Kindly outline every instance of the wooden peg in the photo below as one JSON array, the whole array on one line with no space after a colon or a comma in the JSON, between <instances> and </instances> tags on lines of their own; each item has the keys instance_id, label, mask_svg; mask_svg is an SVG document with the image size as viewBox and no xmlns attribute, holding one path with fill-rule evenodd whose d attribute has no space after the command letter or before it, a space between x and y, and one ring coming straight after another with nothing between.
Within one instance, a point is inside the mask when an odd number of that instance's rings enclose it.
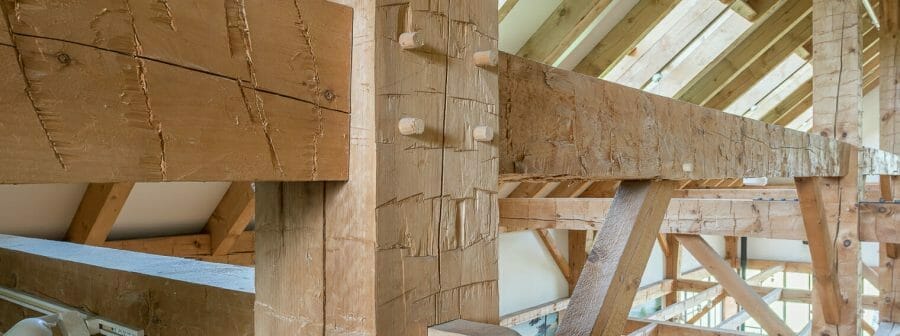
<instances>
[{"instance_id":1,"label":"wooden peg","mask_svg":"<svg viewBox=\"0 0 900 336\"><path fill-rule=\"evenodd\" d=\"M409 117L405 117L400 119L398 123L398 127L400 134L408 136L413 135L423 134L425 129L425 125L423 119Z\"/></svg>"},{"instance_id":2,"label":"wooden peg","mask_svg":"<svg viewBox=\"0 0 900 336\"><path fill-rule=\"evenodd\" d=\"M693 171L693 164L691 163L683 163L682 166L682 170L685 172L689 173Z\"/></svg>"},{"instance_id":3,"label":"wooden peg","mask_svg":"<svg viewBox=\"0 0 900 336\"><path fill-rule=\"evenodd\" d=\"M489 126L477 126L473 131L473 137L476 141L483 142L491 142L494 136L494 130Z\"/></svg>"},{"instance_id":4,"label":"wooden peg","mask_svg":"<svg viewBox=\"0 0 900 336\"><path fill-rule=\"evenodd\" d=\"M416 49L420 48L424 46L424 41L421 36L421 35L416 32L405 32L400 35L399 39L399 43L402 49L409 50Z\"/></svg>"},{"instance_id":5,"label":"wooden peg","mask_svg":"<svg viewBox=\"0 0 900 336\"><path fill-rule=\"evenodd\" d=\"M476 66L483 67L492 67L497 66L498 62L498 52L495 50L486 50L484 51L478 51L473 54L473 59Z\"/></svg>"}]
</instances>

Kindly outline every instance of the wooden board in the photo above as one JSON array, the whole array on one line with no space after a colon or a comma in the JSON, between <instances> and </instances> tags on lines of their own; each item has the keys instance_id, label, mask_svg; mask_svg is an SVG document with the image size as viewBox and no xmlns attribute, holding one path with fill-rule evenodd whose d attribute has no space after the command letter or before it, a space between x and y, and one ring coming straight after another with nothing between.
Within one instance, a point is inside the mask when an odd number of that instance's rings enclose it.
<instances>
[{"instance_id":1,"label":"wooden board","mask_svg":"<svg viewBox=\"0 0 900 336\"><path fill-rule=\"evenodd\" d=\"M122 323L144 329L146 335L204 335L243 336L253 333L254 270L250 268L122 251L77 244L0 235L0 285L82 309ZM0 329L7 330L14 323L31 314L20 307L0 300Z\"/></svg>"},{"instance_id":2,"label":"wooden board","mask_svg":"<svg viewBox=\"0 0 900 336\"><path fill-rule=\"evenodd\" d=\"M621 335L624 328L630 306L637 290L664 213L663 209L667 204L676 185L675 181L623 181L616 193L606 225L598 232L584 268L573 293L571 302L559 330L560 334L595 335Z\"/></svg>"},{"instance_id":3,"label":"wooden board","mask_svg":"<svg viewBox=\"0 0 900 336\"><path fill-rule=\"evenodd\" d=\"M103 0L90 2L53 2L40 6L19 6L5 1L2 9L13 30L11 45L0 45L1 108L6 111L0 119L0 144L6 150L0 161L0 183L160 181L279 180L303 181L347 179L351 14L349 8L321 0L306 2L302 5L258 3L245 5L238 1L215 5L194 1L176 3L138 3Z\"/></svg>"},{"instance_id":4,"label":"wooden board","mask_svg":"<svg viewBox=\"0 0 900 336\"><path fill-rule=\"evenodd\" d=\"M554 68L501 53L500 103L501 125L499 134L501 180L629 179L652 178L675 179L697 179L750 177L843 176L849 148L844 144L818 136L791 130L677 101L572 72Z\"/></svg>"}]
</instances>

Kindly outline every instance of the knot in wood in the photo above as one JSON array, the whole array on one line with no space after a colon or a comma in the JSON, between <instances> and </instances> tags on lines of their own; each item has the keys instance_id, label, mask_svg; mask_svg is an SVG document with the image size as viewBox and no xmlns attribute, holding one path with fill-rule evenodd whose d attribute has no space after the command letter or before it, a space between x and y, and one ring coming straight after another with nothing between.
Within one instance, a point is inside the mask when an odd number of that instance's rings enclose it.
<instances>
[{"instance_id":1,"label":"knot in wood","mask_svg":"<svg viewBox=\"0 0 900 336\"><path fill-rule=\"evenodd\" d=\"M61 52L59 53L57 53L56 58L60 63L67 65L71 63L71 58L68 54Z\"/></svg>"}]
</instances>

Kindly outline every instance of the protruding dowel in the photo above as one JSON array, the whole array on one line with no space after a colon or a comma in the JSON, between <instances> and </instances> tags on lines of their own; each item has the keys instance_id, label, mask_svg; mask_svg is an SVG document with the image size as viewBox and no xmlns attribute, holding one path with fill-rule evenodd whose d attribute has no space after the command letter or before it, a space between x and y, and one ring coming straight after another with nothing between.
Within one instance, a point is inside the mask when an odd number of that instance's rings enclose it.
<instances>
[{"instance_id":1,"label":"protruding dowel","mask_svg":"<svg viewBox=\"0 0 900 336\"><path fill-rule=\"evenodd\" d=\"M476 66L483 67L493 67L498 65L498 52L495 50L487 50L483 51L478 51L473 54L473 60Z\"/></svg>"},{"instance_id":2,"label":"protruding dowel","mask_svg":"<svg viewBox=\"0 0 900 336\"><path fill-rule=\"evenodd\" d=\"M413 135L423 134L425 129L425 125L423 119L409 117L405 117L400 119L398 123L398 127L400 134L408 136Z\"/></svg>"},{"instance_id":3,"label":"protruding dowel","mask_svg":"<svg viewBox=\"0 0 900 336\"><path fill-rule=\"evenodd\" d=\"M424 45L424 41L421 36L421 35L416 32L405 32L400 35L399 39L399 43L402 49L410 50L420 48Z\"/></svg>"},{"instance_id":4,"label":"protruding dowel","mask_svg":"<svg viewBox=\"0 0 900 336\"><path fill-rule=\"evenodd\" d=\"M481 142L491 142L494 136L494 132L492 128L488 126L477 126L473 131L473 136L474 140Z\"/></svg>"}]
</instances>

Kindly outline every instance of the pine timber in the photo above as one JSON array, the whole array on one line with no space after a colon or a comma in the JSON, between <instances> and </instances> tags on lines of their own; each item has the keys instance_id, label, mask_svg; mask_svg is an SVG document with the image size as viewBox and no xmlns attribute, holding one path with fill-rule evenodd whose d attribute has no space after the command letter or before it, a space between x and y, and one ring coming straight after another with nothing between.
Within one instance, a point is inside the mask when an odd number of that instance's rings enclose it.
<instances>
[{"instance_id":1,"label":"pine timber","mask_svg":"<svg viewBox=\"0 0 900 336\"><path fill-rule=\"evenodd\" d=\"M681 91L674 95L674 98L702 105L721 88L739 74L745 70L796 26L801 24L811 11L811 0L796 0L792 1L768 1L769 8L762 8L762 17L714 60L689 81ZM724 109L723 105L715 108Z\"/></svg>"},{"instance_id":2,"label":"pine timber","mask_svg":"<svg viewBox=\"0 0 900 336\"><path fill-rule=\"evenodd\" d=\"M375 14L375 93L376 126L372 135L376 149L375 175L376 267L374 273L376 288L376 329L378 335L425 335L427 327L458 319L495 324L499 319L496 192L498 186L496 162L498 142L475 142L471 133L475 126L487 126L498 131L498 68L476 66L471 58L475 52L497 49L498 27L498 1L468 0L426 0L396 1L378 0ZM424 120L425 133L404 137L397 131L397 121L405 116ZM422 36L424 47L404 51L396 41L404 32L415 32Z\"/></svg>"},{"instance_id":3,"label":"pine timber","mask_svg":"<svg viewBox=\"0 0 900 336\"><path fill-rule=\"evenodd\" d=\"M250 268L130 252L69 243L0 235L0 285L82 309L128 325L144 329L146 335L211 335L236 336L253 334L253 314L254 270ZM11 324L34 314L20 307L0 300L0 329L7 331Z\"/></svg>"},{"instance_id":4,"label":"pine timber","mask_svg":"<svg viewBox=\"0 0 900 336\"><path fill-rule=\"evenodd\" d=\"M900 108L900 85L896 84L900 75L900 64L897 63L900 56L900 4L894 1L883 1L881 5L881 28L878 32L879 40L878 44L879 50L879 82L887 85L880 85L880 148L888 152L900 154L900 119L897 115Z\"/></svg>"},{"instance_id":5,"label":"pine timber","mask_svg":"<svg viewBox=\"0 0 900 336\"><path fill-rule=\"evenodd\" d=\"M664 279L678 280L680 274L681 254L681 248L677 239L671 234L664 235L666 244L669 248L669 253L665 253L664 268ZM663 302L666 307L675 303L678 297L676 292L672 292L665 296Z\"/></svg>"},{"instance_id":6,"label":"pine timber","mask_svg":"<svg viewBox=\"0 0 900 336\"><path fill-rule=\"evenodd\" d=\"M730 317L720 323L716 328L723 329L729 329L734 330L751 318L750 314L745 310L740 310L737 314ZM784 290L775 288L777 289L772 289L769 293L765 294L762 298L765 303L770 304L781 299L782 291Z\"/></svg>"},{"instance_id":7,"label":"pine timber","mask_svg":"<svg viewBox=\"0 0 900 336\"><path fill-rule=\"evenodd\" d=\"M768 306L730 267L700 236L694 236L677 235L677 237L684 246L700 263L704 265L730 295L749 312L758 323L771 335L794 335L794 333Z\"/></svg>"},{"instance_id":8,"label":"pine timber","mask_svg":"<svg viewBox=\"0 0 900 336\"><path fill-rule=\"evenodd\" d=\"M502 180L630 179L651 178L674 179L700 179L754 176L785 177L808 176L842 176L847 168L843 163L849 154L849 147L845 144L807 133L795 131L665 98L597 79L543 65L514 56L501 53L500 72L501 129L498 133L500 152L500 171Z\"/></svg>"},{"instance_id":9,"label":"pine timber","mask_svg":"<svg viewBox=\"0 0 900 336\"><path fill-rule=\"evenodd\" d=\"M633 51L638 42L642 40L679 2L678 0L640 0L626 15L623 19L610 30L579 63L573 71L595 77L602 77L614 64Z\"/></svg>"},{"instance_id":10,"label":"pine timber","mask_svg":"<svg viewBox=\"0 0 900 336\"><path fill-rule=\"evenodd\" d=\"M834 246L834 240L829 225L825 208L820 178L812 177L810 178L797 178L796 182L800 205L812 263L814 280L813 287L818 297L825 322L834 325L839 322L839 308L842 301L841 289L837 277L837 261Z\"/></svg>"},{"instance_id":11,"label":"pine timber","mask_svg":"<svg viewBox=\"0 0 900 336\"><path fill-rule=\"evenodd\" d=\"M613 0L562 0L556 9L530 37L517 53L519 56L552 65L581 35L610 4Z\"/></svg>"},{"instance_id":12,"label":"pine timber","mask_svg":"<svg viewBox=\"0 0 900 336\"><path fill-rule=\"evenodd\" d=\"M675 181L623 181L617 191L605 227L599 231L587 261L573 293L571 304L560 326L559 332L563 334L594 335L621 335L628 313L629 307L637 290L667 204L676 185Z\"/></svg>"},{"instance_id":13,"label":"pine timber","mask_svg":"<svg viewBox=\"0 0 900 336\"><path fill-rule=\"evenodd\" d=\"M351 9L324 0L306 1L302 5L286 2L238 2L191 4L101 0L80 3L54 2L29 7L7 0L1 6L13 39L0 45L0 96L5 97L0 106L5 111L0 118L0 146L6 150L0 161L0 183L25 183L272 180L311 181L348 179L348 163L351 27Z\"/></svg>"},{"instance_id":14,"label":"pine timber","mask_svg":"<svg viewBox=\"0 0 900 336\"><path fill-rule=\"evenodd\" d=\"M254 253L255 231L246 231L236 237L228 253L223 255L213 255L213 247L211 234L203 234L150 238L110 241L105 242L102 247L152 254L185 258L247 266L252 266L254 262Z\"/></svg>"},{"instance_id":15,"label":"pine timber","mask_svg":"<svg viewBox=\"0 0 900 336\"><path fill-rule=\"evenodd\" d=\"M567 282L572 283L573 278L571 269L568 262L563 254L557 247L547 229L538 229L536 231L546 249L551 255Z\"/></svg>"},{"instance_id":16,"label":"pine timber","mask_svg":"<svg viewBox=\"0 0 900 336\"><path fill-rule=\"evenodd\" d=\"M105 242L112 228L134 185L132 182L123 182L119 183L92 183L88 185L83 197L66 234L66 240L77 243L99 246Z\"/></svg>"},{"instance_id":17,"label":"pine timber","mask_svg":"<svg viewBox=\"0 0 900 336\"><path fill-rule=\"evenodd\" d=\"M230 186L209 218L205 227L204 231L209 233L211 238L211 255L219 256L228 254L236 241L239 238L251 221L255 211L254 191L251 182L233 182Z\"/></svg>"}]
</instances>

